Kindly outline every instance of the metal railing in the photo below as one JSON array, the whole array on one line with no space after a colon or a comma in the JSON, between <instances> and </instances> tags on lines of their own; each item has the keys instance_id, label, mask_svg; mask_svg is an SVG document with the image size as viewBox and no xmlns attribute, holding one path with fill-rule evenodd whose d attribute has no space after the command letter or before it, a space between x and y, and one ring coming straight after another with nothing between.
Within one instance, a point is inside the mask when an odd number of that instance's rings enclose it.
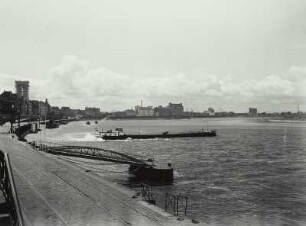
<instances>
[{"instance_id":1,"label":"metal railing","mask_svg":"<svg viewBox=\"0 0 306 226\"><path fill-rule=\"evenodd\" d=\"M9 209L11 224L14 226L23 226L23 223L21 211L18 198L14 180L12 170L10 163L9 154L5 153L0 150L0 189L2 192L8 205Z\"/></svg>"},{"instance_id":2,"label":"metal railing","mask_svg":"<svg viewBox=\"0 0 306 226\"><path fill-rule=\"evenodd\" d=\"M156 201L153 195L153 189L151 185L143 184L141 184L141 190L142 200L143 200L155 205L156 203Z\"/></svg>"},{"instance_id":3,"label":"metal railing","mask_svg":"<svg viewBox=\"0 0 306 226\"><path fill-rule=\"evenodd\" d=\"M142 160L136 158L132 156L114 151L108 150L101 148L85 146L80 146L64 145L53 143L48 142L40 143L38 147L35 145L39 142L32 143L32 145L36 148L41 151L47 152L51 154L70 156L87 158L107 161L120 163L133 165L138 166L147 166L152 165Z\"/></svg>"},{"instance_id":4,"label":"metal railing","mask_svg":"<svg viewBox=\"0 0 306 226\"><path fill-rule=\"evenodd\" d=\"M174 215L175 216L179 216L183 213L186 217L187 213L188 205L188 198L187 196L179 195L174 195L167 192L165 193L164 202L164 207L165 211L170 213ZM154 193L152 185L142 183L141 186L141 192L142 200L150 203L156 205L156 197L157 197Z\"/></svg>"},{"instance_id":5,"label":"metal railing","mask_svg":"<svg viewBox=\"0 0 306 226\"><path fill-rule=\"evenodd\" d=\"M178 216L182 212L185 214L183 215L187 215L188 201L188 200L187 196L178 195L174 195L167 193L166 192L165 201L165 209L166 213L170 208L172 213L173 211L173 215Z\"/></svg>"}]
</instances>

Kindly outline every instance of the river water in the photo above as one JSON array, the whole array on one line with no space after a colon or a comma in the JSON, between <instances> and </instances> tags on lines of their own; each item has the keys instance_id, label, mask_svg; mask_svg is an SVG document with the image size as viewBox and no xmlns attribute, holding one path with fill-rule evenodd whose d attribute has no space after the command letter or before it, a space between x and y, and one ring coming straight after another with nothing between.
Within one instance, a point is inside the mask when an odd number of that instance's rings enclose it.
<instances>
[{"instance_id":1,"label":"river water","mask_svg":"<svg viewBox=\"0 0 306 226\"><path fill-rule=\"evenodd\" d=\"M27 138L31 140L94 146L125 153L145 159L154 158L157 163L166 163L171 162L175 170L175 180L173 185L152 187L159 206L164 207L164 197L166 192L188 196L188 210L187 215L200 221L213 225L306 225L306 122L247 118L214 118L207 121L200 119L162 120L102 120L96 125L92 120L91 125L86 125L84 121L74 122L56 129L44 130L38 134L30 134ZM174 132L205 130L207 126L211 129L217 129L217 137L139 140L119 141L104 141L95 137L97 130L122 127L126 133L159 133L167 131ZM139 192L139 183L129 180L128 165L123 165L92 160L62 157L62 158L79 165L117 183L124 184Z\"/></svg>"}]
</instances>

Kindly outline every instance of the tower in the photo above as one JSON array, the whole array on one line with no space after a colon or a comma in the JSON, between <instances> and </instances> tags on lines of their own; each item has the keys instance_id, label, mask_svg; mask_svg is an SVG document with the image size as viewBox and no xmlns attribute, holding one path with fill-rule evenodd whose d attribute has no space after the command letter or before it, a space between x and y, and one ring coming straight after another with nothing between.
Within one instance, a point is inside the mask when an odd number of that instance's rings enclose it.
<instances>
[{"instance_id":1,"label":"tower","mask_svg":"<svg viewBox=\"0 0 306 226\"><path fill-rule=\"evenodd\" d=\"M15 84L17 96L18 98L23 97L24 99L24 100L28 101L29 99L29 81L15 81Z\"/></svg>"}]
</instances>

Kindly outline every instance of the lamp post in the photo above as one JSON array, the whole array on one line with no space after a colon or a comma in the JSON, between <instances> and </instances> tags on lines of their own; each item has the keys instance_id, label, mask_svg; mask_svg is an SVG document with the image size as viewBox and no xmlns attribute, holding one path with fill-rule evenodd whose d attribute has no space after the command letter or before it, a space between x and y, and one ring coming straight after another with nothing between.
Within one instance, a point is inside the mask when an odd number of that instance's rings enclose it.
<instances>
[{"instance_id":1,"label":"lamp post","mask_svg":"<svg viewBox=\"0 0 306 226\"><path fill-rule=\"evenodd\" d=\"M15 113L16 115L15 109L15 105L13 104L11 104L11 108L10 121L10 132L13 133L13 125L15 121Z\"/></svg>"},{"instance_id":2,"label":"lamp post","mask_svg":"<svg viewBox=\"0 0 306 226\"><path fill-rule=\"evenodd\" d=\"M18 122L18 127L20 127L20 122L21 114L19 109L17 110Z\"/></svg>"}]
</instances>

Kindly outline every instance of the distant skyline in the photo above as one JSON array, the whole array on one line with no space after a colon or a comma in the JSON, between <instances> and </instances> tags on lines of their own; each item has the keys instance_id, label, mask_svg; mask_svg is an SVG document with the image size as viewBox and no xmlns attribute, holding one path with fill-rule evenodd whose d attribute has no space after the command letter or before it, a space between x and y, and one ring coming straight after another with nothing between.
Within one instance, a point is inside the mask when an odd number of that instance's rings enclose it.
<instances>
[{"instance_id":1,"label":"distant skyline","mask_svg":"<svg viewBox=\"0 0 306 226\"><path fill-rule=\"evenodd\" d=\"M183 103L184 107L196 111L203 111L210 107L220 110L240 112L246 112L249 107L256 107L260 111L297 111L298 105L301 111L306 111L306 0L261 0L255 1L235 0L231 1L199 0L190 1L184 0L129 1L111 0L77 0L60 1L56 0L37 1L33 0L15 1L3 0L0 4L0 90L14 90L14 80L30 80L30 99L48 99L51 105L78 107L94 106L99 107L104 111L121 110L133 107L143 99L145 105L166 105L170 102Z\"/></svg>"}]
</instances>

